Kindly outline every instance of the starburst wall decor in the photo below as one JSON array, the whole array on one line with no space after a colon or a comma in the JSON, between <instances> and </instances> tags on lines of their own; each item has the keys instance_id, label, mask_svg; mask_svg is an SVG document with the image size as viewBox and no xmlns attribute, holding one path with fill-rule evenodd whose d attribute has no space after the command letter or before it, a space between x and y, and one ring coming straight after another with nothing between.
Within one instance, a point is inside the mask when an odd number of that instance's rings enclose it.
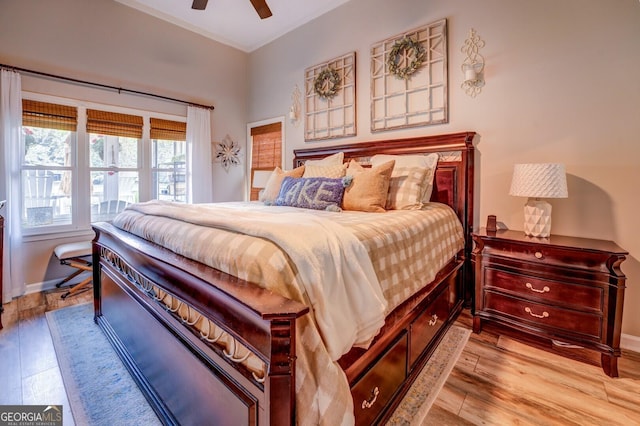
<instances>
[{"instance_id":1,"label":"starburst wall decor","mask_svg":"<svg viewBox=\"0 0 640 426\"><path fill-rule=\"evenodd\" d=\"M216 152L216 159L219 159L222 165L227 172L231 165L239 165L240 163L239 156L241 149L240 145L236 142L227 134L222 142L217 143Z\"/></svg>"}]
</instances>

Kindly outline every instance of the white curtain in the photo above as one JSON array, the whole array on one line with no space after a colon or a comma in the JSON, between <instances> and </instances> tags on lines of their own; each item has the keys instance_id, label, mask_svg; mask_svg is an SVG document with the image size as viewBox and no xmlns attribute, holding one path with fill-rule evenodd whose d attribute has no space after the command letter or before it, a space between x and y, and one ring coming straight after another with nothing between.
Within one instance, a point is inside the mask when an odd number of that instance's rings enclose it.
<instances>
[{"instance_id":1,"label":"white curtain","mask_svg":"<svg viewBox=\"0 0 640 426\"><path fill-rule=\"evenodd\" d=\"M188 106L187 115L187 127L186 131L187 145L187 151L190 161L187 161L187 167L191 166L191 170L186 171L191 178L190 192L188 190L188 202L197 203L207 203L212 201L212 164L210 113L210 109L192 106Z\"/></svg>"},{"instance_id":2,"label":"white curtain","mask_svg":"<svg viewBox=\"0 0 640 426\"><path fill-rule=\"evenodd\" d=\"M14 298L23 295L25 291L25 287L21 258L22 244L20 208L21 204L20 171L21 158L20 151L20 140L22 120L21 81L20 74L3 68L0 72L0 167L4 168L0 176L0 200L7 200L6 205L0 212L5 219L4 240L4 250L2 262L3 272L3 290L2 298L4 304Z\"/></svg>"}]
</instances>

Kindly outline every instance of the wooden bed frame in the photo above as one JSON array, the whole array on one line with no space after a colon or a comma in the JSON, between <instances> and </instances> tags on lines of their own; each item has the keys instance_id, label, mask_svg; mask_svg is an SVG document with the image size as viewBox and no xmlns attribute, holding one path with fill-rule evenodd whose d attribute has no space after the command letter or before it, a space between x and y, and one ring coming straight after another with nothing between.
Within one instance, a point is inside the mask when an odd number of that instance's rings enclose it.
<instances>
[{"instance_id":1,"label":"wooden bed frame","mask_svg":"<svg viewBox=\"0 0 640 426\"><path fill-rule=\"evenodd\" d=\"M308 312L307 307L182 256L116 228L108 223L94 224L96 234L93 245L95 321L100 325L163 423L168 424L264 425L295 425L296 403L295 399L296 319ZM388 419L465 303L470 305L472 286L470 259L473 216L474 132L359 143L337 146L295 150L294 166L340 151L345 152L345 161L366 159L375 153L396 154L440 153L432 200L446 203L454 208L464 227L465 248L419 292L394 310L368 350L353 350L338 360L349 380L354 401L356 424L380 424ZM204 341L196 331L154 299L148 290L153 284L191 306L232 335L266 363L268 374L261 384L240 364L230 361L219 348Z\"/></svg>"}]
</instances>

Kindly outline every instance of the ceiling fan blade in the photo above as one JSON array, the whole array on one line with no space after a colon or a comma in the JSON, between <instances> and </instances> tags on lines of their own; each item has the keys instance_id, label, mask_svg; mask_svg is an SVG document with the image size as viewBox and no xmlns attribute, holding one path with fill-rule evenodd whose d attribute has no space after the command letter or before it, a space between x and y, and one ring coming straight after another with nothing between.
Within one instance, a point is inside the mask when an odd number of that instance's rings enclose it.
<instances>
[{"instance_id":1,"label":"ceiling fan blade","mask_svg":"<svg viewBox=\"0 0 640 426\"><path fill-rule=\"evenodd\" d=\"M266 0L250 0L253 6L260 17L261 19L265 19L273 15L272 14L272 13L267 4L266 5Z\"/></svg>"},{"instance_id":2,"label":"ceiling fan blade","mask_svg":"<svg viewBox=\"0 0 640 426\"><path fill-rule=\"evenodd\" d=\"M200 10L204 10L206 8L208 0L193 0L192 7L192 9Z\"/></svg>"}]
</instances>

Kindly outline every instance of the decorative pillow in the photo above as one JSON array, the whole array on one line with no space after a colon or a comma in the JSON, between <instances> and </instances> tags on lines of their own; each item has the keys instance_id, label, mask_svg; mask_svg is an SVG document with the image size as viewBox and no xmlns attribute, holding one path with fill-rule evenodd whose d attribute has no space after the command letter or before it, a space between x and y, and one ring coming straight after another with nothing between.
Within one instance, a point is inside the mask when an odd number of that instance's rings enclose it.
<instances>
[{"instance_id":1,"label":"decorative pillow","mask_svg":"<svg viewBox=\"0 0 640 426\"><path fill-rule=\"evenodd\" d=\"M307 165L305 162L305 169L304 173L302 177L307 178L315 177L338 178L344 177L347 169L348 164L338 164L325 166L321 165Z\"/></svg>"},{"instance_id":2,"label":"decorative pillow","mask_svg":"<svg viewBox=\"0 0 640 426\"><path fill-rule=\"evenodd\" d=\"M289 171L283 171L279 166L274 170L268 180L265 187L260 196L259 200L267 204L273 204L278 196L283 179L288 176L292 177L299 178L303 175L305 166L304 165Z\"/></svg>"},{"instance_id":3,"label":"decorative pillow","mask_svg":"<svg viewBox=\"0 0 640 426\"><path fill-rule=\"evenodd\" d=\"M307 160L305 163L306 166L323 166L342 165L344 161L344 152L339 152L334 154L330 155L319 160Z\"/></svg>"},{"instance_id":4,"label":"decorative pillow","mask_svg":"<svg viewBox=\"0 0 640 426\"><path fill-rule=\"evenodd\" d=\"M343 200L343 209L348 210L355 210L369 212L385 212L385 208L391 175L396 161L392 160L377 166L369 168L363 168L356 160L351 160L347 170L347 176L353 176L351 184L346 188Z\"/></svg>"},{"instance_id":5,"label":"decorative pillow","mask_svg":"<svg viewBox=\"0 0 640 426\"><path fill-rule=\"evenodd\" d=\"M430 173L430 169L418 167L401 167L395 166L392 173L390 181L386 205L387 210L393 209L398 210L417 210L422 208L423 204L422 198L425 190L426 182L426 176Z\"/></svg>"},{"instance_id":6,"label":"decorative pillow","mask_svg":"<svg viewBox=\"0 0 640 426\"><path fill-rule=\"evenodd\" d=\"M282 182L279 194L275 201L275 205L282 206L288 206L320 210L341 211L341 206L345 188L342 179L320 178L299 178L285 177Z\"/></svg>"},{"instance_id":7,"label":"decorative pillow","mask_svg":"<svg viewBox=\"0 0 640 426\"><path fill-rule=\"evenodd\" d=\"M425 168L429 170L425 177L426 182L422 188L424 192L421 197L421 202L426 203L430 201L433 189L433 181L439 157L440 156L436 153L425 155L388 155L382 154L374 155L371 159L372 166L376 166L392 159L396 161L395 165L396 169L416 167ZM396 171L394 171L394 176L396 175Z\"/></svg>"}]
</instances>

